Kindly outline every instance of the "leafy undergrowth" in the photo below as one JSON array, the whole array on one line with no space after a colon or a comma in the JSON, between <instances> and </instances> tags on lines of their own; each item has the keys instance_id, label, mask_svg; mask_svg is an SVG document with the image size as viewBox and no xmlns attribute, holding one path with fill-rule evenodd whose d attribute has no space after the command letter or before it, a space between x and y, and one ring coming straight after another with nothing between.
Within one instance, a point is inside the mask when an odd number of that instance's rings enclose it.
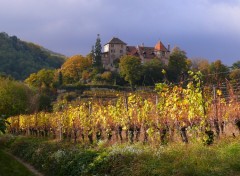
<instances>
[{"instance_id":1,"label":"leafy undergrowth","mask_svg":"<svg viewBox=\"0 0 240 176\"><path fill-rule=\"evenodd\" d=\"M139 144L116 144L112 146L108 146L102 140L98 145L93 147L89 146L75 145L74 144L33 138L5 136L1 138L0 142L8 148L15 155L23 159L31 164L46 175L62 175L66 176L87 175L114 175L123 176L127 175L140 176L144 175L148 176L153 175L170 176L168 175L179 176L210 176L214 175L225 176L240 175L240 146L239 139L221 139L211 146L205 146L200 143L187 144L176 143L165 146L155 147Z\"/></svg>"},{"instance_id":2,"label":"leafy undergrowth","mask_svg":"<svg viewBox=\"0 0 240 176\"><path fill-rule=\"evenodd\" d=\"M10 156L4 152L0 149L0 176L15 176L13 175L20 176L34 176L27 168Z\"/></svg>"}]
</instances>

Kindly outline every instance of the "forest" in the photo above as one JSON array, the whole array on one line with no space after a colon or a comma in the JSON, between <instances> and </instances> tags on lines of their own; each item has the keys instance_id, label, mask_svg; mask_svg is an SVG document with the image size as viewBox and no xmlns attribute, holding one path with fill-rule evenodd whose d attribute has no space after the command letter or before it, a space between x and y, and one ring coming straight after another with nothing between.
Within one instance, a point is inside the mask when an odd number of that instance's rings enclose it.
<instances>
[{"instance_id":1,"label":"forest","mask_svg":"<svg viewBox=\"0 0 240 176\"><path fill-rule=\"evenodd\" d=\"M7 75L12 77L15 79L19 80L23 80L27 78L31 73L35 73L43 68L48 68L50 69L59 68L65 60L64 56L50 51L45 49L42 47L32 43L22 41L15 36L10 36L6 33L2 32L1 34L0 32L0 74L3 75Z\"/></svg>"}]
</instances>

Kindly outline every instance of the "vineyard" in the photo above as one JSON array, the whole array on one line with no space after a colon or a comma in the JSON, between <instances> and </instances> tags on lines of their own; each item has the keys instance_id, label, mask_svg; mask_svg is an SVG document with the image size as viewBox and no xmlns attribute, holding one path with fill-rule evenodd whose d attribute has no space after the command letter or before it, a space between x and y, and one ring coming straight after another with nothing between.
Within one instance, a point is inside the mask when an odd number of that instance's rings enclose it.
<instances>
[{"instance_id":1,"label":"vineyard","mask_svg":"<svg viewBox=\"0 0 240 176\"><path fill-rule=\"evenodd\" d=\"M114 96L118 97L106 100L98 98L85 99L77 101L74 105L63 102L58 104L59 110L51 113L41 112L30 115L22 115L11 117L8 120L11 124L8 129L8 133L29 135L41 137L47 137L62 140L67 140L75 142L88 143L92 144L101 140L105 140L110 143L123 142L130 142L128 143L140 142L152 144L165 144L172 141L181 141L187 143L193 140L201 140L206 144L210 144L214 142L214 137L218 138L222 135L229 135L234 136L238 135L240 128L240 116L239 85L236 83L232 84L227 81L217 86L203 86L200 73L196 73L190 72L191 78L186 82L175 84L160 83L156 84L155 91L151 93L138 92L130 93L122 92Z\"/></svg>"}]
</instances>

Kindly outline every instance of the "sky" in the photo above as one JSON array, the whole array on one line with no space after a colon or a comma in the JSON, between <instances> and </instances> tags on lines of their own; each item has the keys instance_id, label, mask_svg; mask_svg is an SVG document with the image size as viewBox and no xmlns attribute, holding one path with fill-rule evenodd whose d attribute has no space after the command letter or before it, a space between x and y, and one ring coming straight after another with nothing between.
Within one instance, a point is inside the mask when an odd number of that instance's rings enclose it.
<instances>
[{"instance_id":1,"label":"sky","mask_svg":"<svg viewBox=\"0 0 240 176\"><path fill-rule=\"evenodd\" d=\"M89 53L96 40L98 33L100 36L102 45L106 44L112 37L117 37L129 45L134 46L141 45L143 42L145 46L154 46L160 39L166 46L170 44L171 48L177 46L187 53L188 58L200 58L207 59L212 62L218 59L222 60L224 64L230 65L235 62L240 60L240 0L0 0L0 32L7 32L10 36L14 35L23 40L33 42L53 51L69 56L80 54L85 55Z\"/></svg>"}]
</instances>

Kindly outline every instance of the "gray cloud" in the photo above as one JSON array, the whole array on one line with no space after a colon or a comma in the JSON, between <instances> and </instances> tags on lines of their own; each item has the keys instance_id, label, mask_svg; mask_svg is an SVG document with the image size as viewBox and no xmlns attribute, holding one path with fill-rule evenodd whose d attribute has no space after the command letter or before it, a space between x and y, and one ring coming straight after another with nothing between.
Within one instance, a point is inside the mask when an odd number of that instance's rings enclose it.
<instances>
[{"instance_id":1,"label":"gray cloud","mask_svg":"<svg viewBox=\"0 0 240 176\"><path fill-rule=\"evenodd\" d=\"M56 0L52 1L46 0L1 0L0 13L0 30L19 37L24 40L31 41L39 44L52 50L65 54L69 56L80 53L85 55L91 50L91 46L95 43L97 33L101 34L102 44L104 44L114 36L118 37L130 45L135 45L143 43L152 47L160 38L165 44L177 45L187 52L189 57L204 57L212 60L217 59L222 59L224 63L230 64L240 58L239 54L240 34L240 24L238 21L240 18L240 0L234 0L227 1L221 0L174 0L170 1L158 0L130 0L113 1L111 0Z\"/></svg>"}]
</instances>

